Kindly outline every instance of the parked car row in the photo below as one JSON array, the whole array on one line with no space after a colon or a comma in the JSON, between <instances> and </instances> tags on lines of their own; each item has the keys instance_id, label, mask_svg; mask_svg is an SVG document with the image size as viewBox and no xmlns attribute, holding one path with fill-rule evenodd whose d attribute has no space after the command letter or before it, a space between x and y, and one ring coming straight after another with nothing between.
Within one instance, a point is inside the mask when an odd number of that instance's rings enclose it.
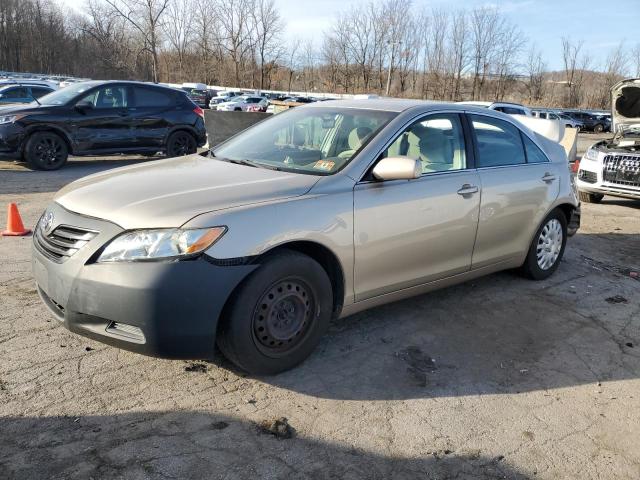
<instances>
[{"instance_id":1,"label":"parked car row","mask_svg":"<svg viewBox=\"0 0 640 480\"><path fill-rule=\"evenodd\" d=\"M604 113L594 113L586 111L574 110L567 110L563 111L548 109L532 109L533 115L539 118L552 119L558 119L564 122L565 126L575 128L581 131L599 133L611 131L611 115Z\"/></svg>"}]
</instances>

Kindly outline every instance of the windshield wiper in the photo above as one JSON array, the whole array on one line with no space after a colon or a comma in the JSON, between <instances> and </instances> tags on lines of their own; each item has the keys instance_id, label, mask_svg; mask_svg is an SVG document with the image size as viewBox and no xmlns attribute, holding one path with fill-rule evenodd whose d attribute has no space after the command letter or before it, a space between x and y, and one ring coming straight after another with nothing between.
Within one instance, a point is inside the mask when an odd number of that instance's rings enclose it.
<instances>
[{"instance_id":1,"label":"windshield wiper","mask_svg":"<svg viewBox=\"0 0 640 480\"><path fill-rule=\"evenodd\" d=\"M278 167L246 159L232 159L220 157L216 157L212 152L211 154L213 158L231 163L242 165L249 166L256 168L262 168L274 170L282 170Z\"/></svg>"}]
</instances>

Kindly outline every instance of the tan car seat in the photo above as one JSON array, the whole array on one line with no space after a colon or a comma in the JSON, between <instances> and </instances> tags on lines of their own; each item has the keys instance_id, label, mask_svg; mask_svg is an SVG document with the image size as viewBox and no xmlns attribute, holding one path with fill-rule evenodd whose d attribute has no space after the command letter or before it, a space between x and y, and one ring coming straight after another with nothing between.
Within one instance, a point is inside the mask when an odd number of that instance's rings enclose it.
<instances>
[{"instance_id":1,"label":"tan car seat","mask_svg":"<svg viewBox=\"0 0 640 480\"><path fill-rule=\"evenodd\" d=\"M340 158L348 158L352 156L361 146L367 138L372 132L371 128L365 127L356 127L349 132L348 140L349 150L346 150L337 155Z\"/></svg>"}]
</instances>

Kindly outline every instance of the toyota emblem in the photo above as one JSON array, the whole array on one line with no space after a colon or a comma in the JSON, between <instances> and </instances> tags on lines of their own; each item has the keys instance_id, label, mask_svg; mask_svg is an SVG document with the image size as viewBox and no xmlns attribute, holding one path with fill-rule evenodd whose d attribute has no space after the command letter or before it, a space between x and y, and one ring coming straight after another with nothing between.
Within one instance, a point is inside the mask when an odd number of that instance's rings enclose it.
<instances>
[{"instance_id":1,"label":"toyota emblem","mask_svg":"<svg viewBox=\"0 0 640 480\"><path fill-rule=\"evenodd\" d=\"M51 232L53 225L54 218L54 214L51 212L46 212L43 216L40 223L40 227L42 231L46 234L48 234Z\"/></svg>"}]
</instances>

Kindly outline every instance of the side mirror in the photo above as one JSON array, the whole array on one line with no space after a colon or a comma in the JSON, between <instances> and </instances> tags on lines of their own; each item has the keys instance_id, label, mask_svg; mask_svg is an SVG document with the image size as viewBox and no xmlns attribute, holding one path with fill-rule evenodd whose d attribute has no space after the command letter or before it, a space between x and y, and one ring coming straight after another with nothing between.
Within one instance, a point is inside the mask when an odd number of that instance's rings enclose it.
<instances>
[{"instance_id":1,"label":"side mirror","mask_svg":"<svg viewBox=\"0 0 640 480\"><path fill-rule=\"evenodd\" d=\"M91 101L80 101L82 102L78 102L75 106L76 109L81 112L85 112L89 110L91 110L95 107Z\"/></svg>"},{"instance_id":2,"label":"side mirror","mask_svg":"<svg viewBox=\"0 0 640 480\"><path fill-rule=\"evenodd\" d=\"M372 173L375 179L382 181L399 180L407 180L419 178L422 173L422 165L420 160L410 158L408 157L398 156L396 157L387 157L380 160L374 168Z\"/></svg>"}]
</instances>

